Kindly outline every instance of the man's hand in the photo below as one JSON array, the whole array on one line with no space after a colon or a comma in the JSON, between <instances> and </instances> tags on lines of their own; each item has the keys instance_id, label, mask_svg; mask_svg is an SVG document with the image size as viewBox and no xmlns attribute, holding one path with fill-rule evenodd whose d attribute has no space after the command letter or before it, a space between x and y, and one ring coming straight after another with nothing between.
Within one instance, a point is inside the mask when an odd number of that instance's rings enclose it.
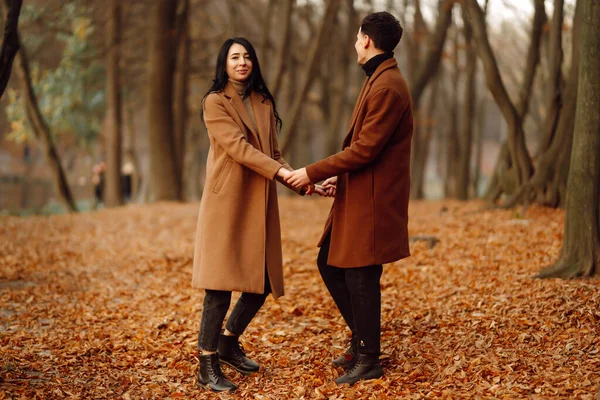
<instances>
[{"instance_id":1,"label":"man's hand","mask_svg":"<svg viewBox=\"0 0 600 400\"><path fill-rule=\"evenodd\" d=\"M315 193L323 197L329 197L327 193L323 188L322 186L318 185L311 185L313 184L309 185L310 189L311 190L308 190L306 194L309 195L311 195Z\"/></svg>"},{"instance_id":2,"label":"man's hand","mask_svg":"<svg viewBox=\"0 0 600 400\"><path fill-rule=\"evenodd\" d=\"M314 184L310 183L309 185L304 186L304 194L310 196L316 192L318 192L317 191Z\"/></svg>"},{"instance_id":3,"label":"man's hand","mask_svg":"<svg viewBox=\"0 0 600 400\"><path fill-rule=\"evenodd\" d=\"M336 193L337 183L337 176L333 177L331 177L324 181L322 185L322 188L325 193L326 197L334 197Z\"/></svg>"},{"instance_id":4,"label":"man's hand","mask_svg":"<svg viewBox=\"0 0 600 400\"><path fill-rule=\"evenodd\" d=\"M301 168L290 173L289 177L284 178L288 184L298 188L309 185L311 183L310 179L307 174L306 168Z\"/></svg>"}]
</instances>

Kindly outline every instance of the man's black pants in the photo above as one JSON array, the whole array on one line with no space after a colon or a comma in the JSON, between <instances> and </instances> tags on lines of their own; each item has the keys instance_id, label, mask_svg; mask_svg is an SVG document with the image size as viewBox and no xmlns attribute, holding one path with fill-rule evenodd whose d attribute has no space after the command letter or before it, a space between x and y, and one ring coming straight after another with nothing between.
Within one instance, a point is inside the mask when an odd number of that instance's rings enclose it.
<instances>
[{"instance_id":1,"label":"man's black pants","mask_svg":"<svg viewBox=\"0 0 600 400\"><path fill-rule=\"evenodd\" d=\"M356 268L340 268L328 265L327 261L330 245L331 233L325 240L318 255L317 262L321 276L344 319L351 331L354 339L358 345L359 354L365 354L380 355L381 296L380 285L380 280L382 273L382 265L375 265Z\"/></svg>"}]
</instances>

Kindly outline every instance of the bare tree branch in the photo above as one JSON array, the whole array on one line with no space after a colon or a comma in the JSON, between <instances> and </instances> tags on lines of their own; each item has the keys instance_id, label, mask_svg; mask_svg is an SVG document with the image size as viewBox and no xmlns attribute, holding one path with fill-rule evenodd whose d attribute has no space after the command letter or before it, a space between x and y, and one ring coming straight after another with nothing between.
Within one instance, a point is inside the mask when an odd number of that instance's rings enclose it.
<instances>
[{"instance_id":1,"label":"bare tree branch","mask_svg":"<svg viewBox=\"0 0 600 400\"><path fill-rule=\"evenodd\" d=\"M282 153L286 153L292 141L300 115L301 109L318 67L319 55L324 44L330 28L337 12L341 0L329 0L327 4L327 8L314 43L309 53L308 60L309 60L307 70L298 94L292 106L288 123L282 135L283 138Z\"/></svg>"},{"instance_id":2,"label":"bare tree branch","mask_svg":"<svg viewBox=\"0 0 600 400\"><path fill-rule=\"evenodd\" d=\"M12 0L7 6L8 10L5 22L5 30L2 42L2 46L0 54L0 99L2 96L8 83L12 69L14 59L19 49L18 30L18 21L22 4L22 0Z\"/></svg>"},{"instance_id":3,"label":"bare tree branch","mask_svg":"<svg viewBox=\"0 0 600 400\"><path fill-rule=\"evenodd\" d=\"M432 35L430 36L427 47L428 52L420 69L420 73L416 76L411 88L411 94L414 104L418 104L421 96L428 83L436 73L439 67L448 29L451 24L452 18L452 9L456 0L445 0L440 6L436 26ZM413 43L413 45L418 46L418 43Z\"/></svg>"}]
</instances>

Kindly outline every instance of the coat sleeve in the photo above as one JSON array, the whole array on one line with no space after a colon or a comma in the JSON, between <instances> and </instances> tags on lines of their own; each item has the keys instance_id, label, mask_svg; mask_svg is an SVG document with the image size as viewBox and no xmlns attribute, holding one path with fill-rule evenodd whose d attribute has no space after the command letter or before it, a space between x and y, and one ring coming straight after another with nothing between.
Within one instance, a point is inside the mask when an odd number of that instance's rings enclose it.
<instances>
[{"instance_id":1,"label":"coat sleeve","mask_svg":"<svg viewBox=\"0 0 600 400\"><path fill-rule=\"evenodd\" d=\"M216 94L210 94L205 100L203 106L204 118L207 129L210 134L232 159L268 179L273 180L282 164L268 156L250 144L244 134L227 111L220 96Z\"/></svg>"},{"instance_id":2,"label":"coat sleeve","mask_svg":"<svg viewBox=\"0 0 600 400\"><path fill-rule=\"evenodd\" d=\"M272 145L274 157L273 158L277 161L286 169L293 172L293 168L286 162L281 153L279 146L276 127L275 117L273 111L271 114L271 119ZM276 179L285 186L289 189L293 191L302 196L306 193L304 188L296 188L293 186L289 185L286 181L281 178L277 177Z\"/></svg>"},{"instance_id":3,"label":"coat sleeve","mask_svg":"<svg viewBox=\"0 0 600 400\"><path fill-rule=\"evenodd\" d=\"M366 115L359 131L354 132L355 138L350 145L340 152L306 167L307 173L312 182L316 183L330 177L357 170L373 162L391 136L396 130L406 110L407 102L394 90L390 88L384 88L367 98L365 103Z\"/></svg>"}]
</instances>

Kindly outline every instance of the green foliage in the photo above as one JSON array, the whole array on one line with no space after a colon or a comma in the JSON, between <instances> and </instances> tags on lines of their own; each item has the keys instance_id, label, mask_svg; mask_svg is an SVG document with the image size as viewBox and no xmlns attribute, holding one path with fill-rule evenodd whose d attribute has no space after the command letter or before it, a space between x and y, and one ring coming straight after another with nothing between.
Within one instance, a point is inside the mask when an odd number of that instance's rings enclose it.
<instances>
[{"instance_id":1,"label":"green foliage","mask_svg":"<svg viewBox=\"0 0 600 400\"><path fill-rule=\"evenodd\" d=\"M41 111L54 135L65 134L74 134L81 146L86 147L95 142L100 130L100 119L104 109L105 87L105 75L103 65L93 59L95 51L90 42L90 37L94 31L91 20L81 15L75 4L67 4L61 10L61 20L68 29L55 29L55 41L52 45L63 49L62 57L58 66L53 70L41 71L38 64L32 63L32 82ZM15 91L9 91L9 104L6 111L12 128L8 138L18 142L28 141L34 137L31 128L26 120L21 95ZM24 34L21 36L30 38L24 44L27 49L35 48L44 42L34 34L28 35ZM35 11L36 6L28 6L24 14L26 18L39 18ZM52 25L60 24L61 21L53 21ZM26 43L32 43L30 48Z\"/></svg>"}]
</instances>

